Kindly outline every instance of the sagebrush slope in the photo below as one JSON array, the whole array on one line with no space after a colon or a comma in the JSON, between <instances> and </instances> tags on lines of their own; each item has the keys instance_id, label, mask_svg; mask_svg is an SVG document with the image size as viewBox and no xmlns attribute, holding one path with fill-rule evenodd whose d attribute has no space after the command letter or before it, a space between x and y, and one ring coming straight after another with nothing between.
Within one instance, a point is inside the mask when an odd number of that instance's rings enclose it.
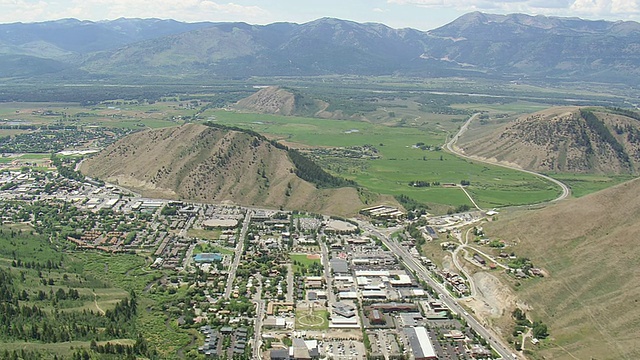
<instances>
[{"instance_id":1,"label":"sagebrush slope","mask_svg":"<svg viewBox=\"0 0 640 360\"><path fill-rule=\"evenodd\" d=\"M321 111L325 109L329 105L321 101L310 98L297 91L276 86L272 86L261 89L252 95L237 102L234 107L242 110L246 110L259 113L272 114L276 114L288 116L294 115L305 116L315 116Z\"/></svg>"},{"instance_id":2,"label":"sagebrush slope","mask_svg":"<svg viewBox=\"0 0 640 360\"><path fill-rule=\"evenodd\" d=\"M466 154L516 164L523 168L541 172L555 171L559 172L629 174L636 173L640 159L640 121L608 109L581 109L573 106L572 108L554 108L521 117L514 122L506 124L487 135L477 139L462 137L458 145Z\"/></svg>"},{"instance_id":3,"label":"sagebrush slope","mask_svg":"<svg viewBox=\"0 0 640 360\"><path fill-rule=\"evenodd\" d=\"M243 132L218 129L203 125L188 124L178 127L146 131L133 134L112 145L97 155L83 162L81 169L83 173L140 191L146 196L207 202L231 201L238 204L315 211L346 215L356 213L362 206L355 188L320 189L296 176L296 168L285 151L260 138Z\"/></svg>"},{"instance_id":4,"label":"sagebrush slope","mask_svg":"<svg viewBox=\"0 0 640 360\"><path fill-rule=\"evenodd\" d=\"M543 268L549 275L542 279L521 281L517 291L520 298L533 307L534 318L543 320L550 327L551 340L539 353L547 359L640 359L640 306L640 237L640 178L606 190L551 206L541 210L521 212L514 217L502 215L498 221L487 224L485 228L489 235L518 243L518 255L530 257L534 264Z\"/></svg>"}]
</instances>

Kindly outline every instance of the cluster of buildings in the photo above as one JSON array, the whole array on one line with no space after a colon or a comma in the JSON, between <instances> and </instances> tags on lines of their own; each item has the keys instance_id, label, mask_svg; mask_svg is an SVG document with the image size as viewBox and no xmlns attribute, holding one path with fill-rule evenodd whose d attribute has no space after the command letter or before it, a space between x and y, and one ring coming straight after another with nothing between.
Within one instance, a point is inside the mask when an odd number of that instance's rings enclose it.
<instances>
[{"instance_id":1,"label":"cluster of buildings","mask_svg":"<svg viewBox=\"0 0 640 360\"><path fill-rule=\"evenodd\" d=\"M200 327L201 332L205 337L204 344L197 349L209 358L234 358L245 353L249 339L248 334L248 329L243 327L235 328L227 326L221 328L217 330L208 325Z\"/></svg>"},{"instance_id":2,"label":"cluster of buildings","mask_svg":"<svg viewBox=\"0 0 640 360\"><path fill-rule=\"evenodd\" d=\"M463 277L456 273L447 269L443 269L438 272L444 280L446 284L449 284L454 291L456 293L460 296L468 295L470 291L467 281Z\"/></svg>"},{"instance_id":3,"label":"cluster of buildings","mask_svg":"<svg viewBox=\"0 0 640 360\"><path fill-rule=\"evenodd\" d=\"M360 210L361 214L369 216L373 218L382 219L399 219L407 215L402 211L395 207L383 205L379 205L381 206L376 206L367 208Z\"/></svg>"},{"instance_id":4,"label":"cluster of buildings","mask_svg":"<svg viewBox=\"0 0 640 360\"><path fill-rule=\"evenodd\" d=\"M261 358L282 359L311 359L343 355L358 360L365 360L362 328L373 340L371 353L404 356L401 349L406 347L415 359L437 359L444 347L434 335L433 328L452 327L450 310L427 292L413 274L407 271L394 254L372 237L362 236L357 225L349 221L270 210L251 210L251 221L238 269L245 270L248 263L258 266L267 262L270 266L238 277L232 284L231 299L250 298L250 307L265 306L263 322L260 330L268 331L274 339L289 338L293 343L288 347L278 343L263 353ZM156 259L151 267L189 271L187 264L192 263L205 272L203 283L206 303L214 310L221 298L233 257L215 251L192 253L196 246L226 247L230 253L238 242L237 238L244 220L249 217L246 209L234 206L194 204L161 200L123 197L118 188L71 183L61 187L63 198L94 214L104 209L113 210L104 214L112 228L100 227L106 222L98 222L67 238L78 246L112 252L127 251L147 251ZM211 312L205 308L198 313L198 322L209 323L200 329L206 340L198 350L206 356L234 358L247 355L256 340L250 337L246 322L256 320L246 315L245 324L232 326L233 312L227 309ZM30 174L5 174L0 183L24 188L25 196L47 196L32 193L42 179L31 178ZM321 266L317 273L296 274L289 253L294 249L310 254L308 261ZM457 274L445 270L437 272L457 294L466 295L469 290L466 281ZM401 219L404 215L400 210L386 206L377 206L362 210L370 217L382 219ZM444 335L450 340L470 342L467 351L474 356L486 356L487 349L472 342L466 333L453 331ZM218 240L200 239L188 235L194 229L218 234ZM317 328L300 320L307 314L316 318L325 313L326 317ZM424 227L425 235L437 240L438 232L431 225ZM540 269L528 268L528 272L534 274ZM171 213L162 213L166 206L171 208ZM222 267L207 266L214 263L223 263Z\"/></svg>"}]
</instances>

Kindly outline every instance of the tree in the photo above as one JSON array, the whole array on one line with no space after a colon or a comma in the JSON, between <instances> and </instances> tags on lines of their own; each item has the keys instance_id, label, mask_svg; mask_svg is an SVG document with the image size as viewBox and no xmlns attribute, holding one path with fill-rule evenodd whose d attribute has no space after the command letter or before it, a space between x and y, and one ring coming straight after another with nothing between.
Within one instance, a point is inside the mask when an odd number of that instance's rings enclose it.
<instances>
[{"instance_id":1,"label":"tree","mask_svg":"<svg viewBox=\"0 0 640 360\"><path fill-rule=\"evenodd\" d=\"M547 326L540 321L536 321L533 325L533 336L538 339L544 339L549 336Z\"/></svg>"}]
</instances>

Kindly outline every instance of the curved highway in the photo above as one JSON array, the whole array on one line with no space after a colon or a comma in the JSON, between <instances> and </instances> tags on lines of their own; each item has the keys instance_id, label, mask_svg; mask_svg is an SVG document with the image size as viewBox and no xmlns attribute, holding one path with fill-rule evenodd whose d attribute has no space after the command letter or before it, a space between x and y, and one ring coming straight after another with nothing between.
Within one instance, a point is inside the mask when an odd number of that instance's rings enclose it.
<instances>
[{"instance_id":1,"label":"curved highway","mask_svg":"<svg viewBox=\"0 0 640 360\"><path fill-rule=\"evenodd\" d=\"M528 170L518 167L482 158L469 156L460 151L456 146L458 140L468 129L471 122L481 114L479 113L475 113L463 124L458 132L452 137L450 141L445 144L445 148L450 152L460 157L470 160L498 166L534 175L549 181L559 186L562 190L561 195L548 202L557 202L566 199L570 194L570 188L565 184L558 180L543 174Z\"/></svg>"}]
</instances>

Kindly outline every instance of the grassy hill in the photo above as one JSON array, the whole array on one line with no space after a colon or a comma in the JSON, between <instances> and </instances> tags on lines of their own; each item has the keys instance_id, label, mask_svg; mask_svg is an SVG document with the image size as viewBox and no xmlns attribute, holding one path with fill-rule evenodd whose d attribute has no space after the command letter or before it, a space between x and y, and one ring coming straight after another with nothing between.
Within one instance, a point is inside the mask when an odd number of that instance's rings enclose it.
<instances>
[{"instance_id":1,"label":"grassy hill","mask_svg":"<svg viewBox=\"0 0 640 360\"><path fill-rule=\"evenodd\" d=\"M517 242L517 252L550 273L546 278L523 281L522 286L515 288L520 298L533 307L534 318L542 319L549 327L551 335L536 352L536 358L557 359L640 359L640 308L637 304L640 300L640 250L638 235L640 231L640 178L597 193L551 206L541 210L521 212L513 216L501 215L499 221L488 224L485 228L487 235Z\"/></svg>"},{"instance_id":2,"label":"grassy hill","mask_svg":"<svg viewBox=\"0 0 640 360\"><path fill-rule=\"evenodd\" d=\"M501 126L483 136L474 136L473 133L482 133L482 125L474 124L468 136L464 136L458 144L468 154L514 164L526 169L544 172L603 173L610 174L633 174L637 172L640 159L640 122L634 118L639 114L611 109L598 108L558 107L524 116L515 121Z\"/></svg>"},{"instance_id":3,"label":"grassy hill","mask_svg":"<svg viewBox=\"0 0 640 360\"><path fill-rule=\"evenodd\" d=\"M232 201L237 204L304 210L344 215L356 213L363 206L354 187L345 187L349 183L326 173L296 152L273 144L256 134L202 125L190 124L185 126L136 133L125 138L84 162L81 169L83 173L140 191L146 196L207 202Z\"/></svg>"}]
</instances>

